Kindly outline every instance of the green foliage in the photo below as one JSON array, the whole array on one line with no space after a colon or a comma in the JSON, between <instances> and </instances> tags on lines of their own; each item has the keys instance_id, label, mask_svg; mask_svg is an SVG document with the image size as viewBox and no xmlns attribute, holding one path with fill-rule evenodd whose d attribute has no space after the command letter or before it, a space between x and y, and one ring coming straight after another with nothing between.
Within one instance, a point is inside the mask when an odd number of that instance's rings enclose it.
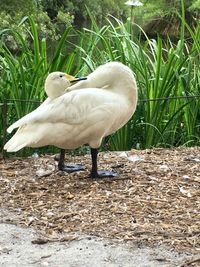
<instances>
[{"instance_id":1,"label":"green foliage","mask_svg":"<svg viewBox=\"0 0 200 267\"><path fill-rule=\"evenodd\" d=\"M182 11L182 1L185 7L185 12L184 14L187 21L190 26L196 28L196 21L200 18L199 7L200 9L199 0L189 0L185 1L179 0L151 0L145 1L145 0L141 2L145 4L141 7L133 9L133 14L134 22L142 26L147 34L151 36L153 35L155 36L158 34L165 36L171 36L177 38L179 34L181 25L179 15Z\"/></svg>"},{"instance_id":2,"label":"green foliage","mask_svg":"<svg viewBox=\"0 0 200 267\"><path fill-rule=\"evenodd\" d=\"M36 2L32 0L24 1L26 0L11 0L9 1L3 0L0 4L0 31L7 29L5 28L11 29L14 31L20 32L23 37L27 42L32 42L29 34L30 26L28 22L26 21L22 23L23 18L29 15L33 18L35 23L38 30L38 35L40 39L45 38L47 39L49 44L52 45L54 41L58 40L66 28L70 27L73 21L73 17L68 13L64 13L61 9L57 14L56 21L51 21L50 17L48 16L46 12L42 11L42 7L39 3L36 6ZM21 53L21 48L17 41L12 34L11 35L9 31L5 32L1 37L8 47L13 53L17 54Z\"/></svg>"},{"instance_id":3,"label":"green foliage","mask_svg":"<svg viewBox=\"0 0 200 267\"><path fill-rule=\"evenodd\" d=\"M5 12L13 16L14 16L18 13L22 12L23 9L24 15L30 15L31 13L36 11L36 6L35 1L29 0L8 0L10 1L5 0L1 0L0 5L0 10Z\"/></svg>"},{"instance_id":4,"label":"green foliage","mask_svg":"<svg viewBox=\"0 0 200 267\"><path fill-rule=\"evenodd\" d=\"M52 19L54 19L57 15L57 14L60 9L65 12L68 12L74 16L76 25L81 26L87 22L88 20L88 15L86 7L91 11L98 21L100 23L104 20L108 13L117 16L117 17L121 16L125 14L125 9L124 0L95 0L97 1L89 0L82 1L78 0L39 0L40 4Z\"/></svg>"},{"instance_id":5,"label":"green foliage","mask_svg":"<svg viewBox=\"0 0 200 267\"><path fill-rule=\"evenodd\" d=\"M196 1L192 1L192 5L189 7L189 11L190 10L197 13L199 11L200 7L200 0L194 0Z\"/></svg>"}]
</instances>

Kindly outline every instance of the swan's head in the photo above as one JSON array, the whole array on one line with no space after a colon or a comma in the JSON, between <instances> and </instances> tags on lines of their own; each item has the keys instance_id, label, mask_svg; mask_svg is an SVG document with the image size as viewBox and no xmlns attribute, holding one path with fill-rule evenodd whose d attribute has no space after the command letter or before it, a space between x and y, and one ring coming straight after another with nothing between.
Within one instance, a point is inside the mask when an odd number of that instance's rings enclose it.
<instances>
[{"instance_id":1,"label":"swan's head","mask_svg":"<svg viewBox=\"0 0 200 267\"><path fill-rule=\"evenodd\" d=\"M76 78L72 76L62 72L60 72L56 71L58 72L53 72L48 75L45 81L45 91L50 98L53 99L58 97L65 93L65 90L75 82L77 82L87 78Z\"/></svg>"}]
</instances>

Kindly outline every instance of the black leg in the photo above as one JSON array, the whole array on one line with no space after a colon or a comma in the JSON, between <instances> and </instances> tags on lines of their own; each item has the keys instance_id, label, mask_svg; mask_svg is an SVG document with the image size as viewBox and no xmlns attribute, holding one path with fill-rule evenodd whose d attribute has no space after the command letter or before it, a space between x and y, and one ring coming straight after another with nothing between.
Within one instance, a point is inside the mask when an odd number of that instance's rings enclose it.
<instances>
[{"instance_id":1,"label":"black leg","mask_svg":"<svg viewBox=\"0 0 200 267\"><path fill-rule=\"evenodd\" d=\"M91 148L91 152L92 164L92 169L90 175L90 177L95 178L111 177L115 177L119 175L117 173L105 170L102 170L98 171L97 161L98 151L97 149Z\"/></svg>"},{"instance_id":2,"label":"black leg","mask_svg":"<svg viewBox=\"0 0 200 267\"><path fill-rule=\"evenodd\" d=\"M58 169L61 170L62 170L62 169L64 166L65 155L65 151L66 150L62 149L60 150L60 154L58 158Z\"/></svg>"},{"instance_id":3,"label":"black leg","mask_svg":"<svg viewBox=\"0 0 200 267\"><path fill-rule=\"evenodd\" d=\"M85 167L83 165L79 164L66 164L64 163L65 157L65 151L66 150L62 149L60 150L60 154L58 158L58 169L64 171L68 172L69 173L80 171L86 170L85 169ZM57 156L56 159L57 161Z\"/></svg>"},{"instance_id":4,"label":"black leg","mask_svg":"<svg viewBox=\"0 0 200 267\"><path fill-rule=\"evenodd\" d=\"M93 179L94 178L99 177L97 170L97 162L98 150L93 148L91 148L91 152L92 164L92 169L90 175Z\"/></svg>"}]
</instances>

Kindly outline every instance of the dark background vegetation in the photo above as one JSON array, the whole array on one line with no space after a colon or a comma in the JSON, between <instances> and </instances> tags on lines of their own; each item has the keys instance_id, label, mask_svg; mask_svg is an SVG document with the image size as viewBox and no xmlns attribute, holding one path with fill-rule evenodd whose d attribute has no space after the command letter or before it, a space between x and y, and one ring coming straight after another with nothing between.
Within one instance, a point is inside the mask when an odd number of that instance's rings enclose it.
<instances>
[{"instance_id":1,"label":"dark background vegetation","mask_svg":"<svg viewBox=\"0 0 200 267\"><path fill-rule=\"evenodd\" d=\"M16 27L24 16L31 15L34 19L40 28L41 34L55 39L59 36L68 25L75 25L79 28L87 26L91 23L86 7L90 10L98 23L100 25L104 24L108 14L116 17L125 21L130 14L131 7L125 4L127 2L123 0L70 0L9 0L11 1L1 0L0 5L0 29L4 29L6 27ZM144 5L140 7L133 7L134 21L144 28L145 32L150 35L160 34L162 35L179 36L180 20L178 16L181 12L181 0L143 0L142 2ZM185 0L185 17L189 26L195 26L198 19L199 19L200 7L200 0Z\"/></svg>"}]
</instances>

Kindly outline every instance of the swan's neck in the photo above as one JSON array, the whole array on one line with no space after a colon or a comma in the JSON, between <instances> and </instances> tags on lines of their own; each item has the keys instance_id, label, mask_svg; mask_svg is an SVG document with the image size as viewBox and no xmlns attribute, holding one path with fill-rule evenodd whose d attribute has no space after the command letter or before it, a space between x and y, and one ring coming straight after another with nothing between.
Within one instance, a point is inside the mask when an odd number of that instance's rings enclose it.
<instances>
[{"instance_id":1,"label":"swan's neck","mask_svg":"<svg viewBox=\"0 0 200 267\"><path fill-rule=\"evenodd\" d=\"M112 80L108 80L107 83L103 78L98 80L92 75L87 77L89 78L88 79L84 81L79 82L76 84L68 88L69 91L78 90L86 88L98 88L110 91L122 96L129 100L133 104L137 98L137 86L135 81L132 76L127 76L125 80L122 76L121 80L120 77L116 81Z\"/></svg>"},{"instance_id":2,"label":"swan's neck","mask_svg":"<svg viewBox=\"0 0 200 267\"><path fill-rule=\"evenodd\" d=\"M120 95L121 95L130 100L130 102L135 102L135 101L137 98L137 86L135 81L131 79L130 81L129 79L127 80L117 81L116 83L114 82L110 87L110 89L108 85L107 89L112 91Z\"/></svg>"},{"instance_id":3,"label":"swan's neck","mask_svg":"<svg viewBox=\"0 0 200 267\"><path fill-rule=\"evenodd\" d=\"M56 86L56 89L52 84L48 84L46 85L45 86L45 91L48 97L52 99L54 99L64 94L65 90L63 87L64 86Z\"/></svg>"}]
</instances>

